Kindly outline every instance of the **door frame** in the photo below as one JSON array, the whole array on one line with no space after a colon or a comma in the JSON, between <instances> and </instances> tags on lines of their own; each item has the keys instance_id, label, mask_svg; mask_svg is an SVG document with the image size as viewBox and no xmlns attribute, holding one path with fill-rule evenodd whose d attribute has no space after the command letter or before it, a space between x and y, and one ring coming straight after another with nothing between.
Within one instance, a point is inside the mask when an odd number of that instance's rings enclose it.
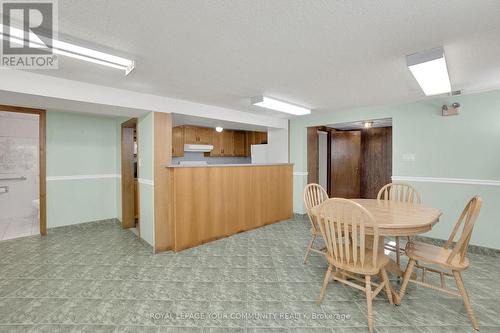
<instances>
[{"instance_id":1,"label":"door frame","mask_svg":"<svg viewBox=\"0 0 500 333\"><path fill-rule=\"evenodd\" d=\"M20 113L35 114L39 115L39 155L38 159L39 169L39 195L40 205L39 212L40 216L39 220L40 228L40 234L43 236L47 234L46 205L46 110L41 109L4 105L0 105L0 111Z\"/></svg>"},{"instance_id":2,"label":"door frame","mask_svg":"<svg viewBox=\"0 0 500 333\"><path fill-rule=\"evenodd\" d=\"M132 215L130 212L130 207L125 206L124 202L132 196L132 203L135 198L134 183L135 180L133 174L131 175L125 171L126 160L124 142L124 131L131 128L135 129L137 134L137 128L138 118L131 118L121 124L121 134L120 138L121 142L121 195L122 203L121 207L122 213L122 228L126 229L135 227L134 205L132 204ZM125 185L130 182L133 186L127 186ZM132 219L134 227L131 224L130 219ZM140 204L138 200L138 210ZM140 234L140 229L138 231Z\"/></svg>"}]
</instances>

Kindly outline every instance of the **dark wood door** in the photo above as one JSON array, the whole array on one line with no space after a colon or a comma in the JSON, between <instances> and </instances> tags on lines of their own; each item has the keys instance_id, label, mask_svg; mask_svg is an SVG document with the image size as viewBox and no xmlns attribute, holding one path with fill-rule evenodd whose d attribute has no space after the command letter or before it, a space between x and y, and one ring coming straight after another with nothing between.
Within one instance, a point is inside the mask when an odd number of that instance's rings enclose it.
<instances>
[{"instance_id":1,"label":"dark wood door","mask_svg":"<svg viewBox=\"0 0 500 333\"><path fill-rule=\"evenodd\" d=\"M360 131L341 131L332 133L331 138L331 190L330 197L353 198L360 198L360 181L361 147L361 135Z\"/></svg>"},{"instance_id":2,"label":"dark wood door","mask_svg":"<svg viewBox=\"0 0 500 333\"><path fill-rule=\"evenodd\" d=\"M375 199L381 187L391 182L392 168L392 127L386 127L384 128L372 128L362 130L362 162L361 185L361 197Z\"/></svg>"},{"instance_id":3,"label":"dark wood door","mask_svg":"<svg viewBox=\"0 0 500 333\"><path fill-rule=\"evenodd\" d=\"M130 128L122 127L121 140L121 181L122 189L121 187L122 195L122 228L130 228L135 227L134 197L134 128Z\"/></svg>"}]
</instances>

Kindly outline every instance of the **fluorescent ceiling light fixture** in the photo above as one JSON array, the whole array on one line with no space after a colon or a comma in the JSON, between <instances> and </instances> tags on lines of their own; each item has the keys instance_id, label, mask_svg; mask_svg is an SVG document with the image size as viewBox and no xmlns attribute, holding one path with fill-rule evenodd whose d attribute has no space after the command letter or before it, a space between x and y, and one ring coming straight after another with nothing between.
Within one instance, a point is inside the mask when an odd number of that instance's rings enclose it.
<instances>
[{"instance_id":1,"label":"fluorescent ceiling light fixture","mask_svg":"<svg viewBox=\"0 0 500 333\"><path fill-rule=\"evenodd\" d=\"M253 105L256 105L261 107L270 109L291 114L296 115L303 115L310 114L311 110L307 108L299 106L272 98L263 96L252 97L251 101Z\"/></svg>"},{"instance_id":2,"label":"fluorescent ceiling light fixture","mask_svg":"<svg viewBox=\"0 0 500 333\"><path fill-rule=\"evenodd\" d=\"M419 84L425 95L429 96L434 95L447 93L451 92L451 86L449 77L443 48L441 47L436 48L413 54L407 56L407 64L409 69Z\"/></svg>"},{"instance_id":3,"label":"fluorescent ceiling light fixture","mask_svg":"<svg viewBox=\"0 0 500 333\"><path fill-rule=\"evenodd\" d=\"M216 132L220 132L219 133L223 132L223 127L219 126L215 127Z\"/></svg>"},{"instance_id":4,"label":"fluorescent ceiling light fixture","mask_svg":"<svg viewBox=\"0 0 500 333\"><path fill-rule=\"evenodd\" d=\"M12 43L21 44L21 45L28 41L30 43L30 47L51 48L54 54L57 54L110 67L122 70L124 70L126 75L130 74L135 67L135 60L131 60L77 45L53 39L52 40L52 46L44 44L36 35L31 32L29 32L28 38L25 39L20 36L25 36L24 31L13 27L6 27L0 24L0 39L8 40Z\"/></svg>"}]
</instances>

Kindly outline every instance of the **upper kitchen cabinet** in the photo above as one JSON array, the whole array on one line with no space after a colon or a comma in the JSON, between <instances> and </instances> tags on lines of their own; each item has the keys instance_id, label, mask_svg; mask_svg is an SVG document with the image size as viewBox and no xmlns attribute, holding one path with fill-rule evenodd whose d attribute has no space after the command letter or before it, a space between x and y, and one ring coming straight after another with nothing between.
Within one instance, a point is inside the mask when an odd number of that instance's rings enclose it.
<instances>
[{"instance_id":1,"label":"upper kitchen cabinet","mask_svg":"<svg viewBox=\"0 0 500 333\"><path fill-rule=\"evenodd\" d=\"M233 134L234 152L234 156L246 156L246 150L247 152L246 143L246 135L245 131L234 131Z\"/></svg>"},{"instance_id":2,"label":"upper kitchen cabinet","mask_svg":"<svg viewBox=\"0 0 500 333\"><path fill-rule=\"evenodd\" d=\"M179 126L172 128L172 156L175 157L179 157L184 156L184 127L180 126Z\"/></svg>"},{"instance_id":3,"label":"upper kitchen cabinet","mask_svg":"<svg viewBox=\"0 0 500 333\"><path fill-rule=\"evenodd\" d=\"M172 131L172 145L173 157L177 157L184 156L184 144L202 144L213 145L213 150L204 154L205 156L216 157L242 157L251 155L251 145L258 144L263 144L267 143L267 132L262 132L246 131L225 129L222 133L217 132L212 128L185 125L174 127Z\"/></svg>"},{"instance_id":4,"label":"upper kitchen cabinet","mask_svg":"<svg viewBox=\"0 0 500 333\"><path fill-rule=\"evenodd\" d=\"M196 131L198 138L198 143L201 144L212 144L212 137L214 131L215 133L214 129L210 128L201 127L197 127Z\"/></svg>"},{"instance_id":5,"label":"upper kitchen cabinet","mask_svg":"<svg viewBox=\"0 0 500 333\"><path fill-rule=\"evenodd\" d=\"M267 132L246 131L245 134L246 134L245 155L247 156L251 156L251 145L262 144L267 144Z\"/></svg>"},{"instance_id":6,"label":"upper kitchen cabinet","mask_svg":"<svg viewBox=\"0 0 500 333\"><path fill-rule=\"evenodd\" d=\"M267 132L255 132L255 144L266 144L268 143Z\"/></svg>"},{"instance_id":7,"label":"upper kitchen cabinet","mask_svg":"<svg viewBox=\"0 0 500 333\"><path fill-rule=\"evenodd\" d=\"M182 126L184 129L184 143L189 144L211 144L212 139L212 135L213 129L209 128L190 126Z\"/></svg>"},{"instance_id":8,"label":"upper kitchen cabinet","mask_svg":"<svg viewBox=\"0 0 500 333\"><path fill-rule=\"evenodd\" d=\"M223 156L223 133L218 133L220 132L213 131L212 134L212 140L211 144L213 145L213 149L209 153L205 153L205 156L215 157L219 157Z\"/></svg>"},{"instance_id":9,"label":"upper kitchen cabinet","mask_svg":"<svg viewBox=\"0 0 500 333\"><path fill-rule=\"evenodd\" d=\"M222 145L222 156L235 156L234 151L234 134L235 132L231 130L225 130L221 133L223 134Z\"/></svg>"}]
</instances>

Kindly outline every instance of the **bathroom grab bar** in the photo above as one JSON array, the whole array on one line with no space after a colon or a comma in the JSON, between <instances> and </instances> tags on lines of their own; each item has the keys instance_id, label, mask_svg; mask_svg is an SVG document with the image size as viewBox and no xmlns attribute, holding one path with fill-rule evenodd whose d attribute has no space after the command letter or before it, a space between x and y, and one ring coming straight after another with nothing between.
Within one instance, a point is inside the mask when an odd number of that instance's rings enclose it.
<instances>
[{"instance_id":1,"label":"bathroom grab bar","mask_svg":"<svg viewBox=\"0 0 500 333\"><path fill-rule=\"evenodd\" d=\"M23 176L19 177L11 178L0 178L0 181L11 180L27 180L27 177Z\"/></svg>"}]
</instances>

